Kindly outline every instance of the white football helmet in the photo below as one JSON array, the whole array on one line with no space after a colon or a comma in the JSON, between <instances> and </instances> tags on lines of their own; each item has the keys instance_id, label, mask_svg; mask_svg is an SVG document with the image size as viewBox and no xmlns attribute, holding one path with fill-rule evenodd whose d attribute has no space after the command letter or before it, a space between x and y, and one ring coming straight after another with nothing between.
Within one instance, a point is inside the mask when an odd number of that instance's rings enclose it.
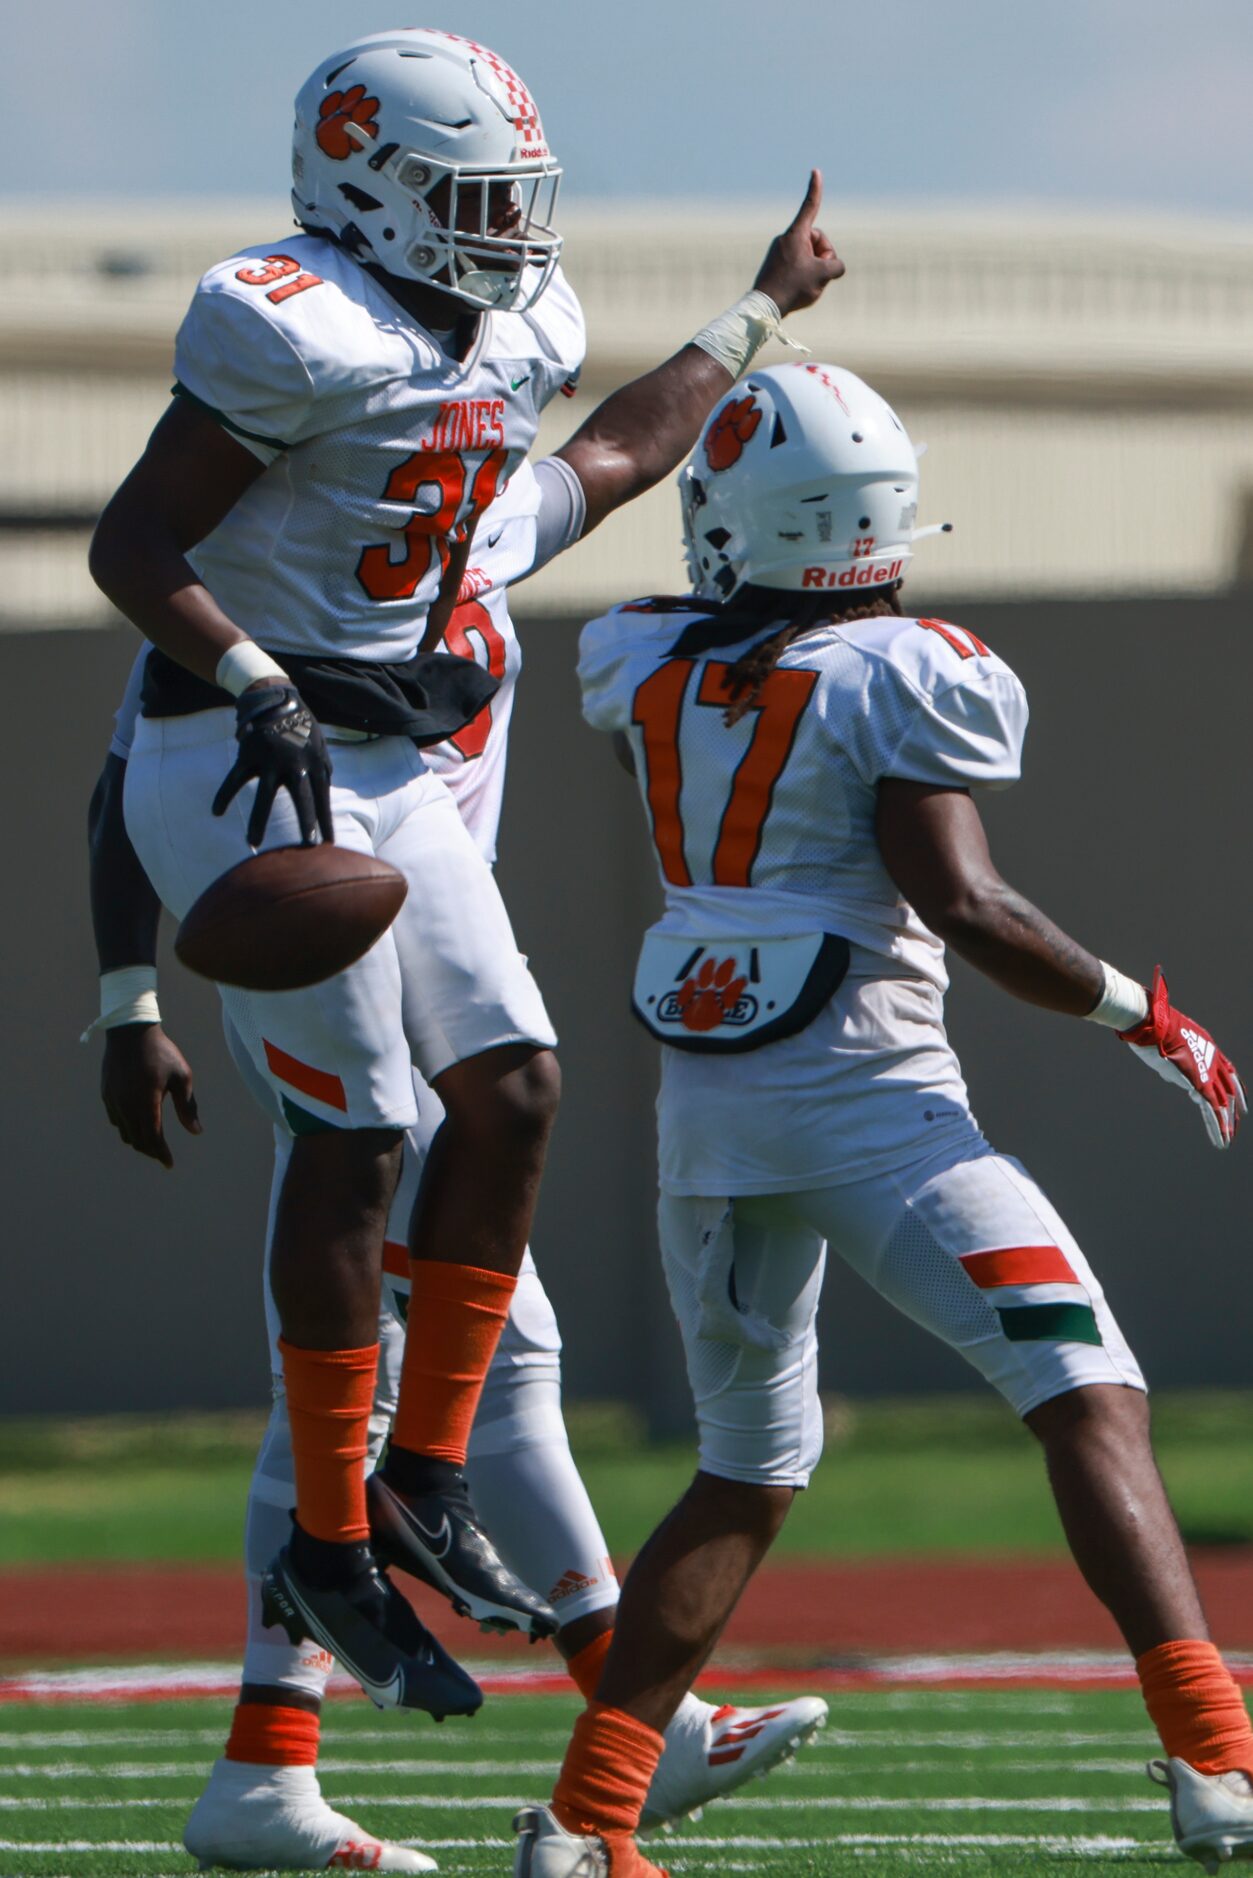
<instances>
[{"instance_id":1,"label":"white football helmet","mask_svg":"<svg viewBox=\"0 0 1253 1878\"><path fill-rule=\"evenodd\" d=\"M679 482L689 573L698 595L727 599L745 582L785 590L851 589L894 584L903 576L918 536L939 531L914 529L918 492L918 454L900 421L885 400L852 373L838 366L801 362L750 373L716 407Z\"/></svg>"},{"instance_id":2,"label":"white football helmet","mask_svg":"<svg viewBox=\"0 0 1253 1878\"><path fill-rule=\"evenodd\" d=\"M522 80L498 55L474 41L431 29L401 29L364 37L321 63L296 96L292 161L294 210L301 224L331 231L357 258L376 263L392 274L436 287L475 308L525 309L534 303L552 278L562 242L551 225L561 171L547 146L536 106ZM510 205L519 211L518 225L498 235L490 227Z\"/></svg>"}]
</instances>

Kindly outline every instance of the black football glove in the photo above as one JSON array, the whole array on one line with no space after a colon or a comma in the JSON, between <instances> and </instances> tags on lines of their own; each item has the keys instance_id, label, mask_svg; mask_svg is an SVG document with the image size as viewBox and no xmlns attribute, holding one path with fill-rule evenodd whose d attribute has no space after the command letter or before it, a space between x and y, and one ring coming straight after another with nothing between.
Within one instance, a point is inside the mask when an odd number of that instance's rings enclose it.
<instances>
[{"instance_id":1,"label":"black football glove","mask_svg":"<svg viewBox=\"0 0 1253 1878\"><path fill-rule=\"evenodd\" d=\"M292 685L274 685L250 687L236 701L239 754L213 800L212 814L221 816L246 782L256 779L258 786L247 829L247 841L254 850L260 847L279 787L288 789L298 818L303 845L314 845L319 834L328 844L334 840L330 792L331 762L319 724Z\"/></svg>"}]
</instances>

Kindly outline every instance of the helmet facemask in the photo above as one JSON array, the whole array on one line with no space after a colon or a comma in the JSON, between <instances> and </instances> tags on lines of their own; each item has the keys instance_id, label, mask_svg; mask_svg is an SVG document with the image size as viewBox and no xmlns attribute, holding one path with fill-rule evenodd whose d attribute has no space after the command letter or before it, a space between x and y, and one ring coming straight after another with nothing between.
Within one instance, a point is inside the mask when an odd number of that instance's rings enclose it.
<instances>
[{"instance_id":1,"label":"helmet facemask","mask_svg":"<svg viewBox=\"0 0 1253 1878\"><path fill-rule=\"evenodd\" d=\"M552 226L561 172L555 163L539 172L532 164L492 170L474 170L439 162L424 154L401 150L391 155L381 169L411 203L410 231L397 231L403 244L399 254L380 253L380 243L357 224L374 255L387 270L450 294L479 311L490 309L524 311L536 302L549 283L559 260L563 241ZM492 233L492 223L502 220L502 195L518 219L505 233Z\"/></svg>"}]
</instances>

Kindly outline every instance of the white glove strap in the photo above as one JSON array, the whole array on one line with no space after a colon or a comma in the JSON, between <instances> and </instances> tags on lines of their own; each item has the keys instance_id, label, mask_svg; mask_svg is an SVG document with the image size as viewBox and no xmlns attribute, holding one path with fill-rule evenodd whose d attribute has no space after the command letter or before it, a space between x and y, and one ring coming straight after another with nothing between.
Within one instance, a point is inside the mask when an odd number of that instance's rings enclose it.
<instances>
[{"instance_id":1,"label":"white glove strap","mask_svg":"<svg viewBox=\"0 0 1253 1878\"><path fill-rule=\"evenodd\" d=\"M100 977L100 1014L81 1035L80 1042L87 1043L96 1030L106 1030L126 1024L155 1024L161 1021L156 992L157 982L157 968L153 965L139 965L102 973Z\"/></svg>"},{"instance_id":2,"label":"white glove strap","mask_svg":"<svg viewBox=\"0 0 1253 1878\"><path fill-rule=\"evenodd\" d=\"M235 697L239 697L247 687L259 680L268 680L282 684L288 683L288 675L276 661L251 639L244 639L229 647L218 663L215 675L217 684Z\"/></svg>"},{"instance_id":3,"label":"white glove strap","mask_svg":"<svg viewBox=\"0 0 1253 1878\"><path fill-rule=\"evenodd\" d=\"M768 339L777 336L782 342L803 353L809 350L785 337L781 329L782 317L776 303L767 295L755 288L702 328L690 342L704 350L724 367L733 379L739 378Z\"/></svg>"},{"instance_id":4,"label":"white glove strap","mask_svg":"<svg viewBox=\"0 0 1253 1878\"><path fill-rule=\"evenodd\" d=\"M1102 960L1101 967L1104 977L1103 995L1093 1010L1087 1014L1087 1019L1120 1031L1127 1031L1144 1021L1148 1013L1148 995L1144 986L1121 973Z\"/></svg>"}]
</instances>

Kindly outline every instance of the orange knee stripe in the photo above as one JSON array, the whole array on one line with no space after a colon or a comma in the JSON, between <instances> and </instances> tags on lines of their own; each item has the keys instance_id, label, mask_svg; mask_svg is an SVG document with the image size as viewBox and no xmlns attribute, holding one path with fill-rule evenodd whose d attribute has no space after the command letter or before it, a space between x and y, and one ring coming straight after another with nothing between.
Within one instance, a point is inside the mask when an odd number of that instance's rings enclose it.
<instances>
[{"instance_id":1,"label":"orange knee stripe","mask_svg":"<svg viewBox=\"0 0 1253 1878\"><path fill-rule=\"evenodd\" d=\"M1138 1658L1136 1666L1146 1706L1169 1757L1181 1759L1205 1775L1241 1769L1253 1776L1253 1729L1241 1694L1214 1644L1197 1640L1169 1641Z\"/></svg>"},{"instance_id":2,"label":"orange knee stripe","mask_svg":"<svg viewBox=\"0 0 1253 1878\"><path fill-rule=\"evenodd\" d=\"M225 1759L257 1765L313 1765L317 1762L319 1742L319 1714L307 1710L263 1703L242 1703L235 1708L230 1734L224 1751Z\"/></svg>"},{"instance_id":3,"label":"orange knee stripe","mask_svg":"<svg viewBox=\"0 0 1253 1878\"><path fill-rule=\"evenodd\" d=\"M592 1701L577 1721L553 1797L552 1810L565 1830L580 1834L634 1833L665 1742L662 1735L623 1711Z\"/></svg>"},{"instance_id":4,"label":"orange knee stripe","mask_svg":"<svg viewBox=\"0 0 1253 1878\"><path fill-rule=\"evenodd\" d=\"M408 1323L393 1438L400 1447L461 1466L465 1460L470 1433L487 1371L495 1354L517 1284L514 1277L469 1266L421 1259L412 1264Z\"/></svg>"},{"instance_id":5,"label":"orange knee stripe","mask_svg":"<svg viewBox=\"0 0 1253 1878\"><path fill-rule=\"evenodd\" d=\"M594 1699L604 1665L614 1634L611 1628L593 1639L566 1662L567 1671L586 1701L590 1703Z\"/></svg>"},{"instance_id":6,"label":"orange knee stripe","mask_svg":"<svg viewBox=\"0 0 1253 1878\"><path fill-rule=\"evenodd\" d=\"M363 1541L369 1534L364 1485L369 1419L375 1390L378 1344L352 1350L318 1351L297 1348L280 1339L295 1466L297 1518L303 1530L318 1539L342 1542Z\"/></svg>"}]
</instances>

